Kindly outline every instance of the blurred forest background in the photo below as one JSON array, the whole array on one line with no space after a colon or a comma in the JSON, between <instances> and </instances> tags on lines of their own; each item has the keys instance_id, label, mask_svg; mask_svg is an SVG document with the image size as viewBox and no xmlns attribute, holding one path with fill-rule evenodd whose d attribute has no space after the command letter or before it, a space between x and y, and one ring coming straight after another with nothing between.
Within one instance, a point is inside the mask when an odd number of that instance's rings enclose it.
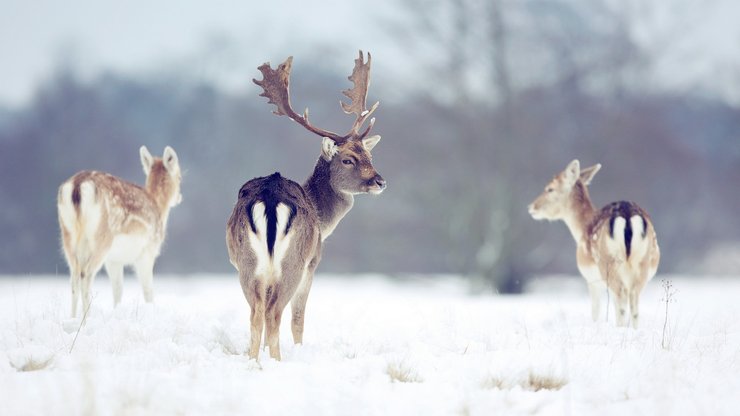
<instances>
[{"instance_id":1,"label":"blurred forest background","mask_svg":"<svg viewBox=\"0 0 740 416\"><path fill-rule=\"evenodd\" d=\"M26 100L0 102L0 273L67 273L60 251L55 201L58 184L81 169L101 169L140 184L144 181L137 148L144 143L157 155L169 144L177 150L184 171L183 203L171 212L167 239L155 271L176 273L231 272L224 244L225 223L241 185L248 179L278 171L302 183L319 155L320 139L284 117L277 117L250 79L260 77L256 67L268 59L275 65L294 54L291 92L294 109L310 108L314 125L338 132L348 129L353 119L341 112L338 103L359 48L373 53L373 70L368 102L381 101L374 131L384 137L374 152L375 166L390 184L382 196L358 196L354 208L327 242L320 272L449 273L469 275L474 283L505 292L518 292L529 276L553 273L575 274L575 245L564 225L534 222L525 209L554 174L576 157L583 165L604 164L590 188L596 206L620 199L635 200L652 214L663 255L660 273L740 273L740 36L737 31L719 37L735 52L715 61L702 56L701 37L707 27L720 26L729 11L739 12L732 2L567 0L454 0L446 2L402 0L363 5L371 11L336 6L336 15L323 16L320 35L309 35L317 18L308 11L302 20L300 9L284 20L281 10L304 3L284 1L255 13L235 13L219 1L208 7L243 18L243 32L214 29L185 52L162 50L139 66L86 66L85 39L58 44L52 67L35 80ZM130 22L131 41L140 46L152 42L134 23ZM164 32L177 29L177 14L159 16ZM24 42L22 34L3 33L6 42ZM24 58L3 54L3 63ZM119 45L107 44L109 55Z\"/></svg>"}]
</instances>

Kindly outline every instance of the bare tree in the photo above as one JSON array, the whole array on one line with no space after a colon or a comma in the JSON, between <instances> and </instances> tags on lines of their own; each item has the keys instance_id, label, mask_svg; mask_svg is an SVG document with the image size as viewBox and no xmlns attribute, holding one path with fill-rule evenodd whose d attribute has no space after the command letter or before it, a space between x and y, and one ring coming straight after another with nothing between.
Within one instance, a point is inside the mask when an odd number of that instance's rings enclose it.
<instances>
[{"instance_id":1,"label":"bare tree","mask_svg":"<svg viewBox=\"0 0 740 416\"><path fill-rule=\"evenodd\" d=\"M451 199L456 206L450 219L449 237L454 253L451 257L459 271L477 277L476 281L506 292L518 292L530 266L526 246L532 241L526 234L525 203L534 191L526 188L543 169L525 164L541 148L564 152L552 143L568 145L568 137L542 137L543 128L527 108L542 87L561 89L564 108L555 105L548 109L554 113L539 118L568 118L570 106L586 105L578 100L584 86L611 70L615 61L619 71L635 63L640 56L638 48L624 27L623 17L604 7L583 11L571 2L561 1L549 2L547 7L539 7L534 0L522 2L495 0L481 3L470 0L458 0L440 5L417 0L406 0L405 4L415 18L414 24L404 26L393 34L411 46L411 50L428 51L430 42L441 47L440 53L433 55L428 65L435 69L421 75L431 78L430 84L445 86L434 96L450 110L446 120L453 126L457 147L450 164L460 164L461 168L451 168L448 173L454 175L458 192ZM609 23L600 27L589 23L595 14ZM619 77L606 78L606 82L617 84Z\"/></svg>"}]
</instances>

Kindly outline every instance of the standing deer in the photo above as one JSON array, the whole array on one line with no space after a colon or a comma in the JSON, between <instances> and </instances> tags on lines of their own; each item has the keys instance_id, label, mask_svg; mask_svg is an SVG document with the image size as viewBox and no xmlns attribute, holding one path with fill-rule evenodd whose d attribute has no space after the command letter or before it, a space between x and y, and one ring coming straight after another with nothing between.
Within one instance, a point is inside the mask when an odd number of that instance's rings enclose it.
<instances>
[{"instance_id":1,"label":"standing deer","mask_svg":"<svg viewBox=\"0 0 740 416\"><path fill-rule=\"evenodd\" d=\"M577 244L576 258L578 269L588 284L592 305L592 317L595 322L598 318L600 309L599 300L600 290L606 285L615 297L615 308L618 326L628 326L627 305L629 301L632 326L637 329L639 313L639 295L646 284L656 273L660 257L656 234L651 220L646 211L633 202L622 201L614 202L598 211L592 204L587 187L600 168L600 163L582 170L578 160L574 160L545 187L545 191L529 206L529 213L536 220L564 220Z\"/></svg>"},{"instance_id":2,"label":"standing deer","mask_svg":"<svg viewBox=\"0 0 740 416\"><path fill-rule=\"evenodd\" d=\"M154 262L160 253L170 209L180 203L182 199L180 192L181 172L175 151L170 146L166 147L162 158L153 157L143 145L140 149L140 156L147 182L144 188L106 173L95 171L81 171L70 178L60 186L58 194L58 214L65 257L70 270L72 294L71 315L76 316L78 299L81 290L83 313L88 310L90 302L90 286L103 263L112 283L114 304L118 305L121 299L124 266L133 265L143 289L144 298L148 303L153 301L152 284Z\"/></svg>"},{"instance_id":3,"label":"standing deer","mask_svg":"<svg viewBox=\"0 0 740 416\"><path fill-rule=\"evenodd\" d=\"M386 182L376 171L372 163L371 151L380 140L380 136L367 136L374 124L374 117L362 132L362 126L380 103L366 109L366 99L370 73L371 57L369 53L366 64L361 50L349 79L355 85L342 93L352 100L350 104L340 102L345 113L355 115L356 119L349 132L344 136L310 125L307 109L301 117L291 107L289 93L289 80L292 62L291 56L274 71L268 62L259 67L264 80L252 80L265 91L260 94L277 107L273 114L287 116L313 133L323 137L321 153L312 173L303 185L282 177L279 173L250 180L241 187L236 204L227 224L226 240L230 261L238 271L243 292L251 308L251 335L248 356L257 360L264 326L266 344L272 358L280 360L279 331L282 314L287 303L291 302L293 339L296 344L302 343L306 302L311 286L314 272L320 260L322 244L352 207L355 194L366 193L379 194L386 188Z\"/></svg>"}]
</instances>

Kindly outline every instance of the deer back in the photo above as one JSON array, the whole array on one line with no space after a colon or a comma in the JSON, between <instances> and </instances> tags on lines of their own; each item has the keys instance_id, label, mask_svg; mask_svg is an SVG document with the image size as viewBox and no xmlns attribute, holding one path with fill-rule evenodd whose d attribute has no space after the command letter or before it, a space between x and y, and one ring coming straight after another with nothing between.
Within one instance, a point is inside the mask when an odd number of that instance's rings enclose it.
<instances>
[{"instance_id":1,"label":"deer back","mask_svg":"<svg viewBox=\"0 0 740 416\"><path fill-rule=\"evenodd\" d=\"M69 198L73 207L75 217L90 217L94 215L100 215L98 232L113 235L124 233L141 233L155 228L159 218L159 213L155 202L142 187L103 172L93 171L82 171L73 176L60 187L59 197L60 205L64 205L65 199ZM65 220L64 225L74 226L74 221Z\"/></svg>"},{"instance_id":2,"label":"deer back","mask_svg":"<svg viewBox=\"0 0 740 416\"><path fill-rule=\"evenodd\" d=\"M238 198L227 224L227 246L230 258L235 267L240 270L257 266L262 262L272 263L273 259L280 263L288 260L304 266L315 256L320 247L320 235L319 220L316 208L302 187L294 181L284 178L278 172L272 175L253 179L243 185L238 194Z\"/></svg>"},{"instance_id":3,"label":"deer back","mask_svg":"<svg viewBox=\"0 0 740 416\"><path fill-rule=\"evenodd\" d=\"M130 251L128 246L132 246L135 251L142 249L141 245L149 245L158 254L159 246L164 238L166 222L170 208L181 201L180 190L181 173L176 155L172 149L167 147L163 158L153 158L143 146L141 152L142 162L147 178L146 187L142 187L107 173L96 171L83 171L74 175L60 186L58 196L58 213L66 248L79 252L82 246L85 251L108 250L116 238L123 236L132 240L126 242L124 251ZM127 258L136 256L122 255Z\"/></svg>"}]
</instances>

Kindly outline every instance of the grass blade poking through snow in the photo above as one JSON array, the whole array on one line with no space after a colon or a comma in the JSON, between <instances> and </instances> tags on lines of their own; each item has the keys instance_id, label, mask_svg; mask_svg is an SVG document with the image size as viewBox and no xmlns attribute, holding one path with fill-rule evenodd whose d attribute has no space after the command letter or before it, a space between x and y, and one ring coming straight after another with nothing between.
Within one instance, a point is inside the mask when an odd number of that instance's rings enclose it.
<instances>
[{"instance_id":1,"label":"grass blade poking through snow","mask_svg":"<svg viewBox=\"0 0 740 416\"><path fill-rule=\"evenodd\" d=\"M676 292L673 288L672 281L668 279L662 279L662 286L664 290L664 296L662 300L665 304L665 315L663 328L661 345L663 349L670 349L670 341L668 336L667 336L669 332L668 327L669 312L668 307L669 303L674 302L674 296Z\"/></svg>"},{"instance_id":2,"label":"grass blade poking through snow","mask_svg":"<svg viewBox=\"0 0 740 416\"><path fill-rule=\"evenodd\" d=\"M419 383L423 381L415 371L411 367L406 364L402 362L397 362L395 363L389 363L386 369L386 372L390 377L393 382L412 383Z\"/></svg>"},{"instance_id":3,"label":"grass blade poking through snow","mask_svg":"<svg viewBox=\"0 0 740 416\"><path fill-rule=\"evenodd\" d=\"M77 330L73 339L73 341L70 347L69 353L71 354L73 350L77 338L82 327L86 321L86 318L88 314L90 308L95 299L95 295L93 295L90 302L87 307L83 314L80 324Z\"/></svg>"}]
</instances>

